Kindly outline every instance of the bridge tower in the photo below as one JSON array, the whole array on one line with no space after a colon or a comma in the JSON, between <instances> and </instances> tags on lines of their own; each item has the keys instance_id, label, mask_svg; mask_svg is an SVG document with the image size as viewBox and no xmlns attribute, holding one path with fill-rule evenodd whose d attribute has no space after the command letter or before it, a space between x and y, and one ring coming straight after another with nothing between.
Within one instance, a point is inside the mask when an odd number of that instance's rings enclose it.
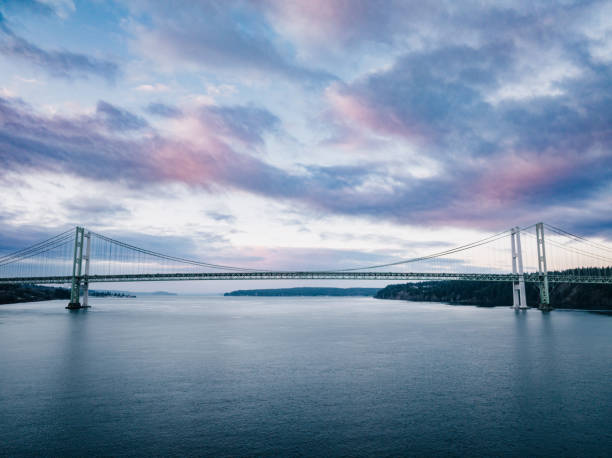
<instances>
[{"instance_id":1,"label":"bridge tower","mask_svg":"<svg viewBox=\"0 0 612 458\"><path fill-rule=\"evenodd\" d=\"M525 287L523 266L521 242L520 237L520 229L518 226L511 229L512 261L513 274L518 274L518 281L513 281L513 306L515 310L528 308Z\"/></svg>"},{"instance_id":2,"label":"bridge tower","mask_svg":"<svg viewBox=\"0 0 612 458\"><path fill-rule=\"evenodd\" d=\"M550 310L551 308L550 304L546 257L544 233L544 226L542 222L536 224L537 247L538 259L538 274L540 282L539 284L540 296L540 304L539 306L540 310Z\"/></svg>"},{"instance_id":3,"label":"bridge tower","mask_svg":"<svg viewBox=\"0 0 612 458\"><path fill-rule=\"evenodd\" d=\"M88 301L89 277L90 266L91 246L91 231L84 232L84 239L86 239L86 245L85 254L82 259L85 259L85 273L83 277L83 299L82 308L89 308Z\"/></svg>"},{"instance_id":4,"label":"bridge tower","mask_svg":"<svg viewBox=\"0 0 612 458\"><path fill-rule=\"evenodd\" d=\"M71 310L76 309L87 308L88 296L88 277L89 272L90 244L90 233L85 234L85 229L82 227L76 227L73 261L72 278L71 293L70 302L66 308ZM80 302L79 303L81 283L84 279L84 302L82 306ZM85 272L86 270L86 276L83 280L82 273L82 266L84 257L86 261ZM83 253L85 238L87 239L87 247L85 257Z\"/></svg>"}]
</instances>

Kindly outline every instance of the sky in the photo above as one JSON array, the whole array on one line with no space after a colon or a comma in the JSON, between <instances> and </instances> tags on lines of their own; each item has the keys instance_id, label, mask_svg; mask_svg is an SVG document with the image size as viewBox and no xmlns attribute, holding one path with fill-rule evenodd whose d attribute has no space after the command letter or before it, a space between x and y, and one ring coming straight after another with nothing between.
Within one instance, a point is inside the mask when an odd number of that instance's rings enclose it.
<instances>
[{"instance_id":1,"label":"sky","mask_svg":"<svg viewBox=\"0 0 612 458\"><path fill-rule=\"evenodd\" d=\"M461 1L355 0L149 1L3 0L0 5L0 251L18 249L77 225L147 248L209 262L265 269L331 269L395 261L469 242L506 229L542 221L605 242L612 238L612 1ZM192 291L224 291L228 285L197 283L186 288ZM296 286L269 282L256 287ZM247 282L231 288L256 286Z\"/></svg>"}]
</instances>

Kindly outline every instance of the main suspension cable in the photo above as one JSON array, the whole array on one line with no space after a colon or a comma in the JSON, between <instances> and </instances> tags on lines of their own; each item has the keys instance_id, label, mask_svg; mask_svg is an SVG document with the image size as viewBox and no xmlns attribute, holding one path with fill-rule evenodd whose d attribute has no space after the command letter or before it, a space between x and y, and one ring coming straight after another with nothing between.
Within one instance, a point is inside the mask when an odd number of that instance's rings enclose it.
<instances>
[{"instance_id":1,"label":"main suspension cable","mask_svg":"<svg viewBox=\"0 0 612 458\"><path fill-rule=\"evenodd\" d=\"M39 249L48 244L53 242L57 239L61 237L65 236L73 231L73 229L69 229L69 230L43 241L36 244L16 251L5 255L0 257L0 263L10 258L18 257L28 252Z\"/></svg>"},{"instance_id":2,"label":"main suspension cable","mask_svg":"<svg viewBox=\"0 0 612 458\"><path fill-rule=\"evenodd\" d=\"M490 243L505 237L512 231L510 230L506 230L474 242L447 250L429 255L425 256L402 260L389 263L353 268L338 270L342 272L380 268L417 262L419 261L437 258L463 251ZM535 225L531 225L520 230L524 231L534 226Z\"/></svg>"},{"instance_id":3,"label":"main suspension cable","mask_svg":"<svg viewBox=\"0 0 612 458\"><path fill-rule=\"evenodd\" d=\"M612 252L612 247L601 244L585 238L571 233L560 228L547 224L545 224L546 227L559 235L564 235L562 236L570 237L577 241L581 243L585 243L590 245L594 248L601 249Z\"/></svg>"},{"instance_id":4,"label":"main suspension cable","mask_svg":"<svg viewBox=\"0 0 612 458\"><path fill-rule=\"evenodd\" d=\"M73 238L71 235L65 235L63 238L55 240L52 242L39 247L35 250L21 250L24 252L20 256L11 258L7 257L0 262L0 266L3 266L15 263L25 259L31 258L40 254L46 253L54 249L62 246L70 242L72 242Z\"/></svg>"},{"instance_id":5,"label":"main suspension cable","mask_svg":"<svg viewBox=\"0 0 612 458\"><path fill-rule=\"evenodd\" d=\"M164 254L141 248L122 242L110 238L94 232L90 233L100 239L124 248L132 250L151 256L166 260L187 264L217 269L222 269L238 271L262 271L257 269L239 267L216 264L198 261Z\"/></svg>"}]
</instances>

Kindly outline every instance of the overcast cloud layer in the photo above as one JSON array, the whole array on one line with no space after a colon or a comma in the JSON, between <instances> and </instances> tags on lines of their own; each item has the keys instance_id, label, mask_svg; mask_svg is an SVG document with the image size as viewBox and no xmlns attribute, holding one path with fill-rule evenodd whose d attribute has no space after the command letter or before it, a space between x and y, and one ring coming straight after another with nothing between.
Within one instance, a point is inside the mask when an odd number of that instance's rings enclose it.
<instances>
[{"instance_id":1,"label":"overcast cloud layer","mask_svg":"<svg viewBox=\"0 0 612 458\"><path fill-rule=\"evenodd\" d=\"M59 187L49 188L49 199L66 212L52 221L49 231L91 219L91 208L98 208L98 224L131 237L136 233L134 208L182 200L186 192L196 202L191 223L226 235L208 242L218 244L218 252L239 256L255 245L265 251L292 244L292 249L314 249L324 237L316 223L335 220L338 232L349 233L380 223L398 234L410 228L445 228L451 241L454 229L479 234L543 220L589 236L612 238L612 4L605 1L557 2L424 2L360 0L162 2L141 0L130 3L63 1L4 2L0 8L0 182L7 201L0 216L0 229L11 236L34 237L46 232L32 224L40 189L26 189L43 174L51 183L84 183L88 189L111 189L106 195L90 196L93 205L67 207ZM259 241L249 221L252 212L276 217L268 239ZM173 235L172 246L190 246L192 235L151 223L151 235ZM363 244L344 247L370 261L375 251L382 259L403 252L376 251ZM292 234L291 242L280 243L281 234Z\"/></svg>"}]
</instances>

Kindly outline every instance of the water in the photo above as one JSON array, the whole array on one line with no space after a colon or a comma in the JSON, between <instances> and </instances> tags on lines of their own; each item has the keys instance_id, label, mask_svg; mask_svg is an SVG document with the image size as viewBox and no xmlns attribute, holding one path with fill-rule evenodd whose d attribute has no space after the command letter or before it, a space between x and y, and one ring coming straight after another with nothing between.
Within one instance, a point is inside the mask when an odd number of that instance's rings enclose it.
<instances>
[{"instance_id":1,"label":"water","mask_svg":"<svg viewBox=\"0 0 612 458\"><path fill-rule=\"evenodd\" d=\"M546 315L534 310L518 314L507 308L490 309L357 298L154 297L133 299L93 299L93 310L66 312L64 301L0 306L0 455L177 455L286 455L603 456L612 454L612 317L581 312L556 311Z\"/></svg>"}]
</instances>

